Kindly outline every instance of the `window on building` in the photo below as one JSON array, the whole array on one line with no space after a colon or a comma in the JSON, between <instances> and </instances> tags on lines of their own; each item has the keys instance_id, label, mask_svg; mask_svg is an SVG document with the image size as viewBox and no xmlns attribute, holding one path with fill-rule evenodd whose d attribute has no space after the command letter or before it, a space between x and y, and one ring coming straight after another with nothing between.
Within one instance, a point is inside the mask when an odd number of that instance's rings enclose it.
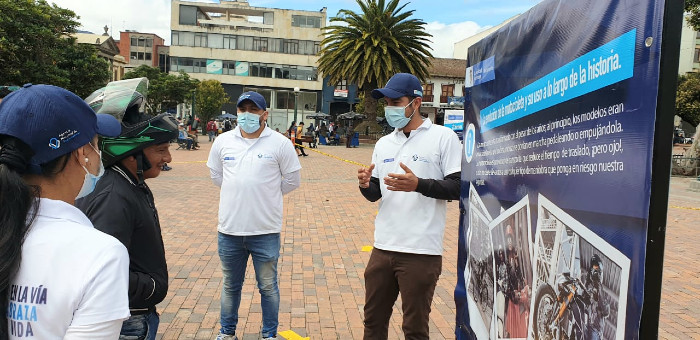
<instances>
[{"instance_id":1,"label":"window on building","mask_svg":"<svg viewBox=\"0 0 700 340\"><path fill-rule=\"evenodd\" d=\"M153 43L153 39L151 38L146 38L145 41L145 47L152 47Z\"/></svg>"},{"instance_id":2,"label":"window on building","mask_svg":"<svg viewBox=\"0 0 700 340\"><path fill-rule=\"evenodd\" d=\"M145 60L149 61L152 60L152 54L148 52L146 52L145 55Z\"/></svg>"},{"instance_id":3,"label":"window on building","mask_svg":"<svg viewBox=\"0 0 700 340\"><path fill-rule=\"evenodd\" d=\"M135 37L133 37L129 40L131 40L131 46L137 46L138 42L137 38Z\"/></svg>"},{"instance_id":4,"label":"window on building","mask_svg":"<svg viewBox=\"0 0 700 340\"><path fill-rule=\"evenodd\" d=\"M171 34L171 42L172 46L176 46L180 45L179 38L179 32L173 31Z\"/></svg>"},{"instance_id":5,"label":"window on building","mask_svg":"<svg viewBox=\"0 0 700 340\"><path fill-rule=\"evenodd\" d=\"M274 12L264 12L263 15L263 24L269 25L273 25L274 23Z\"/></svg>"},{"instance_id":6,"label":"window on building","mask_svg":"<svg viewBox=\"0 0 700 340\"><path fill-rule=\"evenodd\" d=\"M424 84L422 85L424 93L423 94L423 98L422 96L424 102L433 102L433 90L434 84L430 83L431 84Z\"/></svg>"},{"instance_id":7,"label":"window on building","mask_svg":"<svg viewBox=\"0 0 700 340\"><path fill-rule=\"evenodd\" d=\"M197 47L207 47L207 34L205 33L195 33L194 38L194 46Z\"/></svg>"},{"instance_id":8,"label":"window on building","mask_svg":"<svg viewBox=\"0 0 700 340\"><path fill-rule=\"evenodd\" d=\"M219 49L224 47L223 39L224 35L220 34L209 33L208 37L208 41L207 41L209 49L210 48L215 48Z\"/></svg>"},{"instance_id":9,"label":"window on building","mask_svg":"<svg viewBox=\"0 0 700 340\"><path fill-rule=\"evenodd\" d=\"M180 5L179 20L179 25L197 25L197 7L194 6Z\"/></svg>"},{"instance_id":10,"label":"window on building","mask_svg":"<svg viewBox=\"0 0 700 340\"><path fill-rule=\"evenodd\" d=\"M137 52L137 60L144 60L144 52Z\"/></svg>"},{"instance_id":11,"label":"window on building","mask_svg":"<svg viewBox=\"0 0 700 340\"><path fill-rule=\"evenodd\" d=\"M194 68L193 72L198 73L206 73L206 59L194 59Z\"/></svg>"},{"instance_id":12,"label":"window on building","mask_svg":"<svg viewBox=\"0 0 700 340\"><path fill-rule=\"evenodd\" d=\"M454 95L454 84L449 84L451 85L442 85L442 90L440 99L440 103L447 103L449 97Z\"/></svg>"},{"instance_id":13,"label":"window on building","mask_svg":"<svg viewBox=\"0 0 700 340\"><path fill-rule=\"evenodd\" d=\"M296 15L292 15L292 26L296 27L309 28L320 28L321 21L321 17L310 16Z\"/></svg>"},{"instance_id":14,"label":"window on building","mask_svg":"<svg viewBox=\"0 0 700 340\"><path fill-rule=\"evenodd\" d=\"M282 52L289 54L299 54L299 42L300 41L291 39L292 40L285 40L284 43L284 51Z\"/></svg>"},{"instance_id":15,"label":"window on building","mask_svg":"<svg viewBox=\"0 0 700 340\"><path fill-rule=\"evenodd\" d=\"M237 37L234 35L224 35L223 38L223 48L228 49L236 49L236 41Z\"/></svg>"},{"instance_id":16,"label":"window on building","mask_svg":"<svg viewBox=\"0 0 700 340\"><path fill-rule=\"evenodd\" d=\"M700 49L695 48L697 49L695 49L694 59L693 59L695 63L696 63L700 62Z\"/></svg>"},{"instance_id":17,"label":"window on building","mask_svg":"<svg viewBox=\"0 0 700 340\"><path fill-rule=\"evenodd\" d=\"M235 68L236 62L234 61L223 61L222 66L222 73L225 74L231 75L235 75Z\"/></svg>"},{"instance_id":18,"label":"window on building","mask_svg":"<svg viewBox=\"0 0 700 340\"><path fill-rule=\"evenodd\" d=\"M145 38L143 37L139 37L138 40L138 47L145 47Z\"/></svg>"},{"instance_id":19,"label":"window on building","mask_svg":"<svg viewBox=\"0 0 700 340\"><path fill-rule=\"evenodd\" d=\"M335 89L338 90L348 90L347 80L341 80L335 85Z\"/></svg>"},{"instance_id":20,"label":"window on building","mask_svg":"<svg viewBox=\"0 0 700 340\"><path fill-rule=\"evenodd\" d=\"M273 38L268 38L268 52L273 52L278 53L282 51L283 51L283 39Z\"/></svg>"},{"instance_id":21,"label":"window on building","mask_svg":"<svg viewBox=\"0 0 700 340\"><path fill-rule=\"evenodd\" d=\"M131 52L130 53L130 59L133 60L137 60L137 52L133 51Z\"/></svg>"},{"instance_id":22,"label":"window on building","mask_svg":"<svg viewBox=\"0 0 700 340\"><path fill-rule=\"evenodd\" d=\"M290 91L289 91L277 90L279 91L275 91L276 95L276 104L275 108L280 109L294 109L294 93Z\"/></svg>"},{"instance_id":23,"label":"window on building","mask_svg":"<svg viewBox=\"0 0 700 340\"><path fill-rule=\"evenodd\" d=\"M316 112L317 97L317 93L313 92L300 92L298 99L298 109L301 110Z\"/></svg>"},{"instance_id":24,"label":"window on building","mask_svg":"<svg viewBox=\"0 0 700 340\"><path fill-rule=\"evenodd\" d=\"M180 46L194 46L194 33L192 32L180 32L179 35Z\"/></svg>"},{"instance_id":25,"label":"window on building","mask_svg":"<svg viewBox=\"0 0 700 340\"><path fill-rule=\"evenodd\" d=\"M266 37L254 37L253 40L253 50L266 52L268 49L268 38Z\"/></svg>"},{"instance_id":26,"label":"window on building","mask_svg":"<svg viewBox=\"0 0 700 340\"><path fill-rule=\"evenodd\" d=\"M298 53L304 55L313 55L315 54L314 41L300 41L299 44L299 49Z\"/></svg>"},{"instance_id":27,"label":"window on building","mask_svg":"<svg viewBox=\"0 0 700 340\"><path fill-rule=\"evenodd\" d=\"M237 49L242 50L253 50L253 37L247 36L238 36L237 47Z\"/></svg>"}]
</instances>

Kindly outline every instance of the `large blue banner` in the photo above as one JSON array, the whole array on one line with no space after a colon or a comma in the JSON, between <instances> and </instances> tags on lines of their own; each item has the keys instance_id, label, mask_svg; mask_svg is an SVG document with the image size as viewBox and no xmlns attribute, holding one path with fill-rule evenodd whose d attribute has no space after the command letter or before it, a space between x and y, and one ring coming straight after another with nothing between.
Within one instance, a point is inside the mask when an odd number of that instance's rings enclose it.
<instances>
[{"instance_id":1,"label":"large blue banner","mask_svg":"<svg viewBox=\"0 0 700 340\"><path fill-rule=\"evenodd\" d=\"M637 339L644 297L644 274L651 185L652 159L660 64L664 1L632 1L600 0L562 1L546 0L468 49L465 109L459 256L458 267L461 273L455 292L457 311L456 339Z\"/></svg>"}]
</instances>

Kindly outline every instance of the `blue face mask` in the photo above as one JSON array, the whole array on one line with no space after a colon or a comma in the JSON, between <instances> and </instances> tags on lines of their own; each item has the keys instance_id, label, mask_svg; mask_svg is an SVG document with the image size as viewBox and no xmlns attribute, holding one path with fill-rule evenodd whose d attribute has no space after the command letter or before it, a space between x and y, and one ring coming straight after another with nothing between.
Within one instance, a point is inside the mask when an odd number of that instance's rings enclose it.
<instances>
[{"instance_id":1,"label":"blue face mask","mask_svg":"<svg viewBox=\"0 0 700 340\"><path fill-rule=\"evenodd\" d=\"M405 109L413 103L413 99L409 104L403 107L397 106L387 106L384 108L386 121L392 127L400 129L406 126L410 121L412 117L415 112L415 109L409 117L405 117Z\"/></svg>"},{"instance_id":2,"label":"blue face mask","mask_svg":"<svg viewBox=\"0 0 700 340\"><path fill-rule=\"evenodd\" d=\"M101 160L101 152L96 150L91 144L89 144L98 154L100 157L100 167L97 175L94 175L89 172L87 168L82 166L86 173L82 187L76 198L77 199L84 197L88 195L93 192L98 182L103 175L105 170L104 169L103 164Z\"/></svg>"},{"instance_id":3,"label":"blue face mask","mask_svg":"<svg viewBox=\"0 0 700 340\"><path fill-rule=\"evenodd\" d=\"M261 125L260 120L260 116L259 115L247 112L243 112L238 114L238 124L242 130L249 134L255 133L259 129Z\"/></svg>"}]
</instances>

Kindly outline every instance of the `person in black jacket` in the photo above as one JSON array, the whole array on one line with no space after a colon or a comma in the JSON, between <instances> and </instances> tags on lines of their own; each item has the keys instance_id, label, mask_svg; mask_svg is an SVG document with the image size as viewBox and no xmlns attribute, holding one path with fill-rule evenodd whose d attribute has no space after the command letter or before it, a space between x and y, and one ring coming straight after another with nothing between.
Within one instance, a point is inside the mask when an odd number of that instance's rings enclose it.
<instances>
[{"instance_id":1,"label":"person in black jacket","mask_svg":"<svg viewBox=\"0 0 700 340\"><path fill-rule=\"evenodd\" d=\"M123 243L128 250L130 258L129 275L129 304L131 317L122 324L120 339L155 339L159 321L155 306L166 297L168 286L168 273L159 219L153 196L145 180L159 176L164 164L170 162L169 141L178 137L177 121L169 114L161 114L155 117L138 112L138 109L131 109L122 119L122 134L117 138L103 138L101 142L103 161L107 170L92 193L76 202L76 206L86 214L97 229L113 236Z\"/></svg>"}]
</instances>

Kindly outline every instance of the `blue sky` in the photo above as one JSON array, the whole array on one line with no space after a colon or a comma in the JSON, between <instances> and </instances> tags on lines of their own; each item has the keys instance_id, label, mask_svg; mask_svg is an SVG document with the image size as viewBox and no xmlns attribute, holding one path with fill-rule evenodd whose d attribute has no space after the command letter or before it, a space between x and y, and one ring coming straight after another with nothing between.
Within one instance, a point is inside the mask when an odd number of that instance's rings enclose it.
<instances>
[{"instance_id":1,"label":"blue sky","mask_svg":"<svg viewBox=\"0 0 700 340\"><path fill-rule=\"evenodd\" d=\"M453 0L449 1L431 0L400 1L407 6L403 10L415 10L414 16L427 22L426 30L433 35L432 43L433 55L437 57L452 58L454 43L464 39L486 28L496 25L513 16L526 11L542 0ZM101 34L105 25L110 26L112 35L115 39L119 39L118 31L131 30L154 33L166 39L166 44L170 44L170 0L119 0L47 0L63 8L71 9L80 16L81 29ZM248 0L251 6L319 11L322 7L327 7L328 18L337 14L340 9L360 10L355 0ZM201 2L216 2L214 1L198 0Z\"/></svg>"},{"instance_id":2,"label":"blue sky","mask_svg":"<svg viewBox=\"0 0 700 340\"><path fill-rule=\"evenodd\" d=\"M415 10L414 16L428 22L440 22L444 24L451 24L472 21L481 26L494 26L515 15L526 11L541 1L537 0L502 0L498 1L486 0L455 0L451 1L427 0L414 0L410 1L401 1L401 4L406 4L405 10ZM248 0L251 6L282 8L289 9L291 4L295 9L310 10L320 10L323 6L327 7L329 17L336 15L340 9L348 9L359 12L359 7L355 0L337 0L333 1L309 0L298 0L291 2L287 0Z\"/></svg>"}]
</instances>

